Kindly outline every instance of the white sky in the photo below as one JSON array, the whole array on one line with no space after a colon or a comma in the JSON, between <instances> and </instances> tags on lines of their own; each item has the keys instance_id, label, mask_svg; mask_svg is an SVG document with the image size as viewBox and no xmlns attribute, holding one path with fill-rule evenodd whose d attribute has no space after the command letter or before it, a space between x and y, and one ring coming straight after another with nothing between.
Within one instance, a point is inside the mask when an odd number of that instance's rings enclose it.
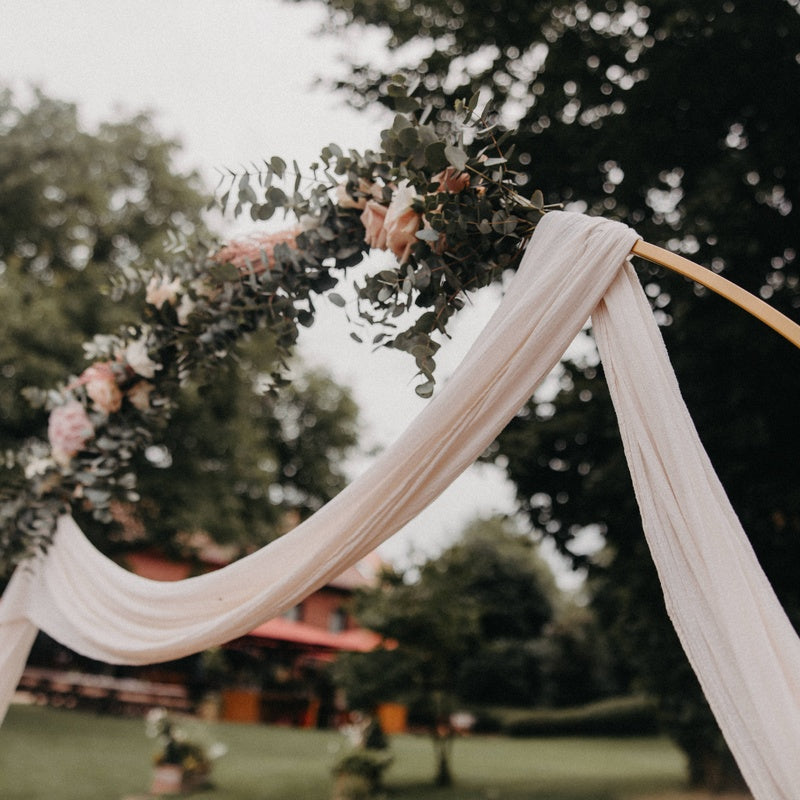
<instances>
[{"instance_id":1,"label":"white sky","mask_svg":"<svg viewBox=\"0 0 800 800\"><path fill-rule=\"evenodd\" d=\"M245 0L0 0L0 81L23 91L28 83L38 84L50 95L77 103L87 125L146 109L154 111L158 130L183 142L182 166L196 168L212 188L218 177L217 168L250 163L274 155L297 160L301 168L316 159L322 147L331 142L361 150L377 146L385 118L380 111L360 114L346 107L342 98L313 85L315 78L341 72L342 53L369 60L380 56L380 37L352 31L336 39L315 34L326 15L321 4ZM341 312L329 306L301 344L305 361L326 367L337 380L351 387L362 412L364 446L385 446L398 436L424 404L414 393L414 365L409 355L384 351L375 352L352 341ZM513 490L497 469L478 466L468 471L434 505L381 548L386 558L403 560L411 549L432 554L454 539L462 527L476 515L513 510ZM440 383L453 368L496 301L496 293L486 291L454 331L454 342L439 355Z\"/></svg>"}]
</instances>

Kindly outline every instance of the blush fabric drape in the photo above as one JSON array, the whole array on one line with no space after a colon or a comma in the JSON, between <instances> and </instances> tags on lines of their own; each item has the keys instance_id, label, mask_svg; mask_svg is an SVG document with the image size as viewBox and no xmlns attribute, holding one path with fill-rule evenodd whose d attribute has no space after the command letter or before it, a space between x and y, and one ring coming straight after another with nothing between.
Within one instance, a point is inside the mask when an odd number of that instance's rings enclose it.
<instances>
[{"instance_id":1,"label":"blush fabric drape","mask_svg":"<svg viewBox=\"0 0 800 800\"><path fill-rule=\"evenodd\" d=\"M70 516L60 519L55 541L47 555L17 569L0 603L0 720L4 716L38 628L85 656L112 663L141 664L178 658L238 637L288 608L359 560L421 511L482 453L550 372L590 315L618 416L648 542L661 579L671 618L723 731L755 796L763 800L789 799L800 784L800 763L794 748L800 737L800 644L762 572L695 433L649 307L627 257L638 235L620 223L564 212L550 212L541 220L500 305L452 378L396 442L360 477L306 522L251 556L213 573L173 583L158 583L130 574L97 552Z\"/></svg>"}]
</instances>

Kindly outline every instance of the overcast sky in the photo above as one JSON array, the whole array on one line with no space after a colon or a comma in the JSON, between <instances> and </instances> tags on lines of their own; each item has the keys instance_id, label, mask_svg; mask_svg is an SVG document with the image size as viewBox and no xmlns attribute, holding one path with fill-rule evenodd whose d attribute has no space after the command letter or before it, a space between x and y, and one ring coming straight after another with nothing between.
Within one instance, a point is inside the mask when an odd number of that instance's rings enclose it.
<instances>
[{"instance_id":1,"label":"overcast sky","mask_svg":"<svg viewBox=\"0 0 800 800\"><path fill-rule=\"evenodd\" d=\"M340 97L314 85L317 77L342 73L342 53L364 60L380 58L382 37L353 31L336 38L317 33L326 16L322 4L253 0L0 0L0 80L23 92L31 82L40 86L50 95L77 103L87 125L146 109L153 110L159 131L182 142L181 166L195 168L212 187L221 167L245 164L274 155L297 160L301 167L315 160L322 146L332 142L362 150L377 146L385 118L379 110L367 113L351 111ZM386 351L376 353L352 341L341 311L329 306L301 344L305 361L328 368L338 381L350 386L361 409L365 447L386 446L399 435L425 403L414 395L414 364L408 355ZM454 539L460 529L474 516L513 509L513 491L497 469L474 466L431 508L381 548L385 557L403 559L410 548L431 554ZM454 330L454 342L439 355L440 381L452 370L496 302L498 294L488 290Z\"/></svg>"}]
</instances>

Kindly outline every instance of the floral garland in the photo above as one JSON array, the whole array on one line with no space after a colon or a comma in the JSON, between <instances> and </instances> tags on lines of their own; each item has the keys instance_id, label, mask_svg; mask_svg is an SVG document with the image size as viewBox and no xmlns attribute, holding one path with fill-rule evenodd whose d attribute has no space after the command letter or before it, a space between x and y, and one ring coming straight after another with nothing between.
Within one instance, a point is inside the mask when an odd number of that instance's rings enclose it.
<instances>
[{"instance_id":1,"label":"floral garland","mask_svg":"<svg viewBox=\"0 0 800 800\"><path fill-rule=\"evenodd\" d=\"M475 114L478 97L456 107L461 127L443 136L427 120L427 111L400 77L387 88L398 110L391 127L381 133L381 151L345 152L335 144L326 147L306 175L293 163L294 189L286 191L290 171L281 157L270 158L263 171L228 173L218 188L219 205L239 216L247 209L254 221L266 221L280 211L297 221L292 228L213 249L172 238L169 264L158 264L149 274L124 277L115 288L116 295L145 291L143 319L113 335L102 335L83 346L90 366L54 390L27 389L28 401L48 412L47 439L31 440L5 460L14 477L0 495L0 575L50 545L58 517L77 505L102 523L112 521L112 500L137 501L133 456L152 442L156 431L167 424L181 385L191 378L200 379L233 351L238 340L264 327L272 333L279 357L271 388L276 391L287 382L288 361L301 327L313 324L317 299L324 295L338 307L346 303L334 289L342 275L374 249L392 251L398 264L369 276L357 288L358 318L381 329L371 342L410 352L422 379L415 391L425 398L433 393L437 333L446 335L448 321L464 303L465 293L493 282L505 269L514 267L523 244L546 209L539 190L528 200L519 195L516 177L505 168L510 151L485 119ZM412 320L404 330L398 327L403 316Z\"/></svg>"}]
</instances>

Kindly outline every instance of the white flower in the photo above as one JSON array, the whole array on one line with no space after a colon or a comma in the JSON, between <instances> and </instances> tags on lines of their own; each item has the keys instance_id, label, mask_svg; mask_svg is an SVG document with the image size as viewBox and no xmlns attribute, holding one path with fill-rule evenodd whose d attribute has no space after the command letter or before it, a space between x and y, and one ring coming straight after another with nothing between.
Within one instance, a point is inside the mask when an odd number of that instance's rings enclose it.
<instances>
[{"instance_id":1,"label":"white flower","mask_svg":"<svg viewBox=\"0 0 800 800\"><path fill-rule=\"evenodd\" d=\"M194 291L198 297L203 297L213 301L219 294L221 290L217 287L212 285L204 278L196 278L191 282L190 286Z\"/></svg>"},{"instance_id":2,"label":"white flower","mask_svg":"<svg viewBox=\"0 0 800 800\"><path fill-rule=\"evenodd\" d=\"M185 293L181 298L180 302L176 309L176 312L179 324L184 325L187 323L189 315L191 314L195 307L195 302Z\"/></svg>"},{"instance_id":3,"label":"white flower","mask_svg":"<svg viewBox=\"0 0 800 800\"><path fill-rule=\"evenodd\" d=\"M32 458L25 466L24 471L25 478L29 480L33 479L34 477L43 475L47 473L47 471L56 466L56 462L51 458L43 457Z\"/></svg>"},{"instance_id":4,"label":"white flower","mask_svg":"<svg viewBox=\"0 0 800 800\"><path fill-rule=\"evenodd\" d=\"M208 758L213 761L218 759L226 754L228 750L227 746L220 742L215 742L208 747L207 754Z\"/></svg>"},{"instance_id":5,"label":"white flower","mask_svg":"<svg viewBox=\"0 0 800 800\"><path fill-rule=\"evenodd\" d=\"M300 216L299 221L300 229L305 232L318 228L320 225L320 221L318 217L310 214L304 214Z\"/></svg>"},{"instance_id":6,"label":"white flower","mask_svg":"<svg viewBox=\"0 0 800 800\"><path fill-rule=\"evenodd\" d=\"M150 358L148 353L146 341L142 339L132 341L128 344L123 353L123 357L130 368L139 375L146 378L153 378L157 369L159 369L159 365Z\"/></svg>"}]
</instances>

